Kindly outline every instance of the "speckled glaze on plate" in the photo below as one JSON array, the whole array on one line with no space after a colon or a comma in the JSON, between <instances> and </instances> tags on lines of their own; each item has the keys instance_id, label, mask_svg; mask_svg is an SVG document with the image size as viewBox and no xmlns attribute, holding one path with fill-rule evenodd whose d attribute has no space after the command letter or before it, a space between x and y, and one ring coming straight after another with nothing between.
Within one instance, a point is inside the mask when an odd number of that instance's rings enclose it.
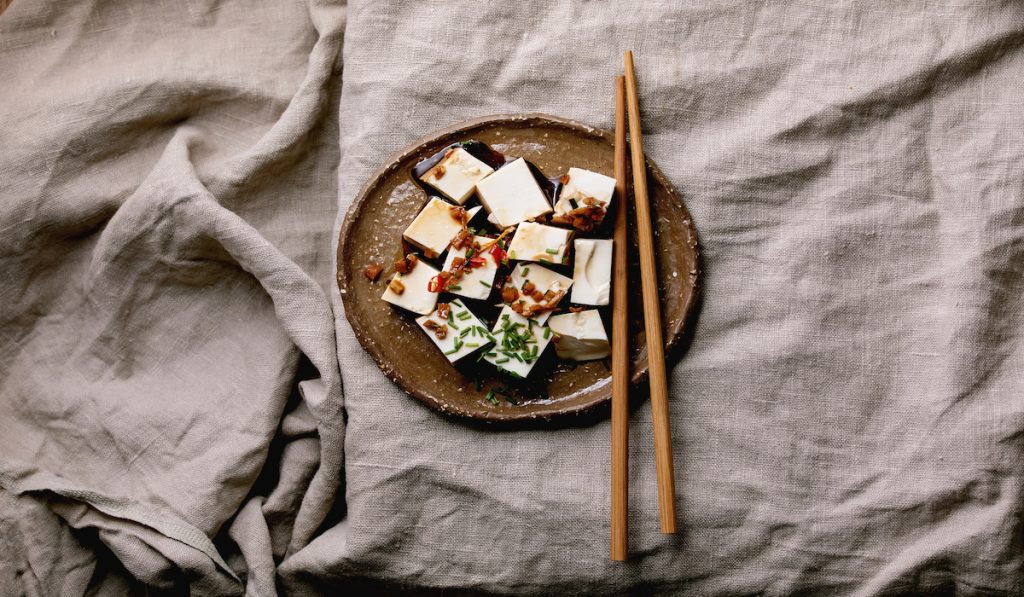
<instances>
[{"instance_id":1,"label":"speckled glaze on plate","mask_svg":"<svg viewBox=\"0 0 1024 597\"><path fill-rule=\"evenodd\" d=\"M340 232L337 279L346 315L359 342L391 380L413 397L446 414L490 422L537 421L584 413L611 399L610 368L606 361L592 361L570 368L555 363L553 346L545 354L549 363L538 363L538 377L511 386L514 403L502 398L497 406L485 400L486 389L508 385L508 378L476 365L453 367L416 324L413 316L380 300L400 248L402 233L429 197L411 177L413 165L454 142L477 139L510 156L525 157L551 177L577 166L613 176L613 134L575 122L542 114L490 116L460 123L435 133L398 153L370 178L348 210ZM668 350L681 339L697 296L699 266L697 235L687 208L659 169L648 160L650 201L654 218L664 331ZM635 385L646 378L647 366L638 278L632 281L630 307L632 380ZM361 272L369 263L379 263L387 268L376 283L367 280ZM630 223L630 274L638 276L634 223ZM601 308L606 327L610 334L610 310ZM463 299L473 311L477 302ZM606 222L614 220L614 206ZM483 389L475 389L478 378Z\"/></svg>"}]
</instances>

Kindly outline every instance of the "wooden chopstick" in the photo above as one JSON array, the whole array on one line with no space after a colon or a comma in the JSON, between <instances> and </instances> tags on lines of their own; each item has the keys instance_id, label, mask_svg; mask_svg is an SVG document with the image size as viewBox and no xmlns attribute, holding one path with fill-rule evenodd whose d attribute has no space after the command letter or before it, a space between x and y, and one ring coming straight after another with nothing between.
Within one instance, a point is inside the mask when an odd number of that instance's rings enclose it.
<instances>
[{"instance_id":1,"label":"wooden chopstick","mask_svg":"<svg viewBox=\"0 0 1024 597\"><path fill-rule=\"evenodd\" d=\"M667 534L676 533L675 490L671 433L668 409L668 394L654 248L652 224L650 212L635 70L631 51L625 51L624 58L634 198L638 238L650 389L652 409L661 532Z\"/></svg>"},{"instance_id":2,"label":"wooden chopstick","mask_svg":"<svg viewBox=\"0 0 1024 597\"><path fill-rule=\"evenodd\" d=\"M628 335L627 230L627 205L626 184L627 168L625 82L624 76L617 76L615 82L615 122L614 173L619 204L614 224L613 245L613 265L612 370L611 505L611 560L624 561L628 559L628 395L630 383L629 360L630 339Z\"/></svg>"}]
</instances>

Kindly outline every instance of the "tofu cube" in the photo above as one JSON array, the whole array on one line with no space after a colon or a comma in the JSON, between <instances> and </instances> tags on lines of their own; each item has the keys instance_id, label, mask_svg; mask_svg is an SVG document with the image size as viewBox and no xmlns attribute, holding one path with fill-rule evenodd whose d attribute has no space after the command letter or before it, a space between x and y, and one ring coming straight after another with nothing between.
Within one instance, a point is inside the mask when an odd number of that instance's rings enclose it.
<instances>
[{"instance_id":1,"label":"tofu cube","mask_svg":"<svg viewBox=\"0 0 1024 597\"><path fill-rule=\"evenodd\" d=\"M483 206L488 210L498 226L503 228L552 212L549 201L533 175L525 159L519 158L497 170L476 184L477 193Z\"/></svg>"},{"instance_id":2,"label":"tofu cube","mask_svg":"<svg viewBox=\"0 0 1024 597\"><path fill-rule=\"evenodd\" d=\"M402 236L410 243L421 249L431 258L438 256L446 250L449 244L462 228L462 223L454 216L460 208L433 196L405 231Z\"/></svg>"},{"instance_id":3,"label":"tofu cube","mask_svg":"<svg viewBox=\"0 0 1024 597\"><path fill-rule=\"evenodd\" d=\"M613 241L609 239L578 239L574 241L575 253L572 294L571 292L571 303L601 306L608 305L610 301L610 295L613 249Z\"/></svg>"},{"instance_id":4,"label":"tofu cube","mask_svg":"<svg viewBox=\"0 0 1024 597\"><path fill-rule=\"evenodd\" d=\"M522 317L506 305L499 315L492 332L495 342L494 348L484 355L484 359L500 369L517 377L527 378L554 335L549 329L536 321Z\"/></svg>"},{"instance_id":5,"label":"tofu cube","mask_svg":"<svg viewBox=\"0 0 1024 597\"><path fill-rule=\"evenodd\" d=\"M485 346L492 344L495 340L487 330L485 325L459 300L454 300L449 303L447 318L442 318L436 309L429 314L418 318L416 322L433 341L449 361L453 363Z\"/></svg>"},{"instance_id":6,"label":"tofu cube","mask_svg":"<svg viewBox=\"0 0 1024 597\"><path fill-rule=\"evenodd\" d=\"M568 313L552 316L547 323L555 336L555 348L559 358L578 361L585 361L605 358L610 355L610 345L600 315L597 310L588 310L575 313Z\"/></svg>"},{"instance_id":7,"label":"tofu cube","mask_svg":"<svg viewBox=\"0 0 1024 597\"><path fill-rule=\"evenodd\" d=\"M544 323L551 314L551 309L534 311L537 306L542 305L556 306L561 298L565 295L573 283L572 279L536 264L525 264L521 263L516 265L506 284L514 288L517 296L511 304L520 303L526 311L532 311L536 313L531 317L538 323Z\"/></svg>"},{"instance_id":8,"label":"tofu cube","mask_svg":"<svg viewBox=\"0 0 1024 597\"><path fill-rule=\"evenodd\" d=\"M600 224L612 200L615 188L615 179L595 172L579 168L570 168L567 174L563 179L564 183L554 207L555 214L551 221L562 224L571 224L584 230L590 230ZM600 207L600 210L591 210L591 214L582 219L563 217L575 210L589 207Z\"/></svg>"},{"instance_id":9,"label":"tofu cube","mask_svg":"<svg viewBox=\"0 0 1024 597\"><path fill-rule=\"evenodd\" d=\"M509 258L514 260L547 262L559 264L565 262L569 244L573 234L571 230L529 222L523 222L518 225L508 249Z\"/></svg>"},{"instance_id":10,"label":"tofu cube","mask_svg":"<svg viewBox=\"0 0 1024 597\"><path fill-rule=\"evenodd\" d=\"M436 305L438 293L428 290L428 285L431 279L439 274L439 270L420 260L419 260L408 274L397 273L393 276L381 298L394 305L421 315L426 315L433 311Z\"/></svg>"},{"instance_id":11,"label":"tofu cube","mask_svg":"<svg viewBox=\"0 0 1024 597\"><path fill-rule=\"evenodd\" d=\"M476 267L467 267L463 269L463 277L457 282L458 289L453 289L450 285L447 291L453 294L473 299L486 299L490 295L495 278L499 268L493 257L486 252L479 255L483 260L483 264ZM456 257L466 259L467 247L462 248L453 248L448 252L443 269L445 271L451 271ZM476 235L473 239L475 247L480 247L494 239Z\"/></svg>"},{"instance_id":12,"label":"tofu cube","mask_svg":"<svg viewBox=\"0 0 1024 597\"><path fill-rule=\"evenodd\" d=\"M439 163L422 175L421 180L461 206L474 193L476 183L482 180L494 172L493 168L475 157L462 147L449 149Z\"/></svg>"}]
</instances>

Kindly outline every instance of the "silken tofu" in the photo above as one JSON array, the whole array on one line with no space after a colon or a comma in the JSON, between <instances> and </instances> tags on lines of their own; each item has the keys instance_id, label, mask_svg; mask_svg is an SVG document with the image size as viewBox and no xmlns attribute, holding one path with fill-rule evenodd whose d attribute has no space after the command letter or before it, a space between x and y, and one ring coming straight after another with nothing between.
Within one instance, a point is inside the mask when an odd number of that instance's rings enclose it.
<instances>
[{"instance_id":1,"label":"silken tofu","mask_svg":"<svg viewBox=\"0 0 1024 597\"><path fill-rule=\"evenodd\" d=\"M522 317L506 305L502 310L492 330L492 334L495 339L495 346L485 354L484 359L504 371L525 379L530 373L551 340L552 334L549 329L536 321Z\"/></svg>"},{"instance_id":2,"label":"silken tofu","mask_svg":"<svg viewBox=\"0 0 1024 597\"><path fill-rule=\"evenodd\" d=\"M462 276L454 286L448 286L446 290L453 294L473 299L486 299L490 295L499 267L493 256L486 252L477 254L475 248L473 256L478 257L475 267L464 266ZM453 248L448 253L442 270L452 272L455 259L460 258L464 260L470 247ZM474 246L481 247L494 240L480 235L473 237Z\"/></svg>"},{"instance_id":3,"label":"silken tofu","mask_svg":"<svg viewBox=\"0 0 1024 597\"><path fill-rule=\"evenodd\" d=\"M579 168L571 168L563 178L563 186L554 207L553 223L566 224L582 230L591 230L602 222L612 200L615 188L615 179L602 174Z\"/></svg>"},{"instance_id":4,"label":"silken tofu","mask_svg":"<svg viewBox=\"0 0 1024 597\"><path fill-rule=\"evenodd\" d=\"M573 232L562 228L529 222L522 222L518 226L509 246L508 252L509 258L514 260L546 262L560 264L566 261L570 239L571 241Z\"/></svg>"},{"instance_id":5,"label":"silken tofu","mask_svg":"<svg viewBox=\"0 0 1024 597\"><path fill-rule=\"evenodd\" d=\"M490 218L498 227L505 228L551 212L552 208L547 198L524 159L520 158L502 167L476 184L477 193L481 202L490 214Z\"/></svg>"},{"instance_id":6,"label":"silken tofu","mask_svg":"<svg viewBox=\"0 0 1024 597\"><path fill-rule=\"evenodd\" d=\"M442 160L421 176L421 180L441 193L456 203L461 205L474 193L476 184L494 172L493 168L477 158L463 148L459 147L448 150Z\"/></svg>"},{"instance_id":7,"label":"silken tofu","mask_svg":"<svg viewBox=\"0 0 1024 597\"><path fill-rule=\"evenodd\" d=\"M461 206L456 206L436 197L431 198L402 235L405 240L424 251L427 257L433 258L444 252L454 237L462 230L464 222L459 217L470 217Z\"/></svg>"},{"instance_id":8,"label":"silken tofu","mask_svg":"<svg viewBox=\"0 0 1024 597\"><path fill-rule=\"evenodd\" d=\"M446 313L441 313L443 304L439 303L438 308L416 320L421 329L428 335L449 361L453 363L487 345L493 343L494 339L487 330L485 325L459 300L454 300L447 304Z\"/></svg>"},{"instance_id":9,"label":"silken tofu","mask_svg":"<svg viewBox=\"0 0 1024 597\"><path fill-rule=\"evenodd\" d=\"M552 316L548 321L548 325L555 336L555 348L559 358L578 361L585 361L606 358L610 353L610 345L600 315L597 310L587 310L574 313L568 313Z\"/></svg>"},{"instance_id":10,"label":"silken tofu","mask_svg":"<svg viewBox=\"0 0 1024 597\"><path fill-rule=\"evenodd\" d=\"M421 315L427 315L434 310L437 302L438 294L429 290L428 285L432 279L440 272L420 259L407 274L396 273L389 282L388 286L383 294L382 299L394 305Z\"/></svg>"},{"instance_id":11,"label":"silken tofu","mask_svg":"<svg viewBox=\"0 0 1024 597\"><path fill-rule=\"evenodd\" d=\"M608 305L610 300L610 293L613 251L613 241L609 239L576 239L574 243L574 262L573 285L570 299L572 303L600 306Z\"/></svg>"},{"instance_id":12,"label":"silken tofu","mask_svg":"<svg viewBox=\"0 0 1024 597\"><path fill-rule=\"evenodd\" d=\"M513 270L502 293L503 301L520 314L542 323L547 320L553 310L569 290L573 283L572 279L537 264L527 264L519 263ZM511 301L505 299L511 297Z\"/></svg>"}]
</instances>

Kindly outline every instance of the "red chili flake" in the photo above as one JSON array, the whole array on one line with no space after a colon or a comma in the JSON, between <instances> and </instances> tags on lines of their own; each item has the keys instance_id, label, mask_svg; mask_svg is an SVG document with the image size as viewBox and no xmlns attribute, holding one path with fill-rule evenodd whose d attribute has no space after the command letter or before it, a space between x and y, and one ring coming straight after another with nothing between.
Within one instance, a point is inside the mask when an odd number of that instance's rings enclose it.
<instances>
[{"instance_id":1,"label":"red chili flake","mask_svg":"<svg viewBox=\"0 0 1024 597\"><path fill-rule=\"evenodd\" d=\"M481 267L485 265L485 259L479 256L474 256L469 259L469 263L470 267Z\"/></svg>"},{"instance_id":2,"label":"red chili flake","mask_svg":"<svg viewBox=\"0 0 1024 597\"><path fill-rule=\"evenodd\" d=\"M496 265L500 265L504 261L506 257L506 253L502 247L499 244L495 243L492 247L489 252L495 260Z\"/></svg>"}]
</instances>

